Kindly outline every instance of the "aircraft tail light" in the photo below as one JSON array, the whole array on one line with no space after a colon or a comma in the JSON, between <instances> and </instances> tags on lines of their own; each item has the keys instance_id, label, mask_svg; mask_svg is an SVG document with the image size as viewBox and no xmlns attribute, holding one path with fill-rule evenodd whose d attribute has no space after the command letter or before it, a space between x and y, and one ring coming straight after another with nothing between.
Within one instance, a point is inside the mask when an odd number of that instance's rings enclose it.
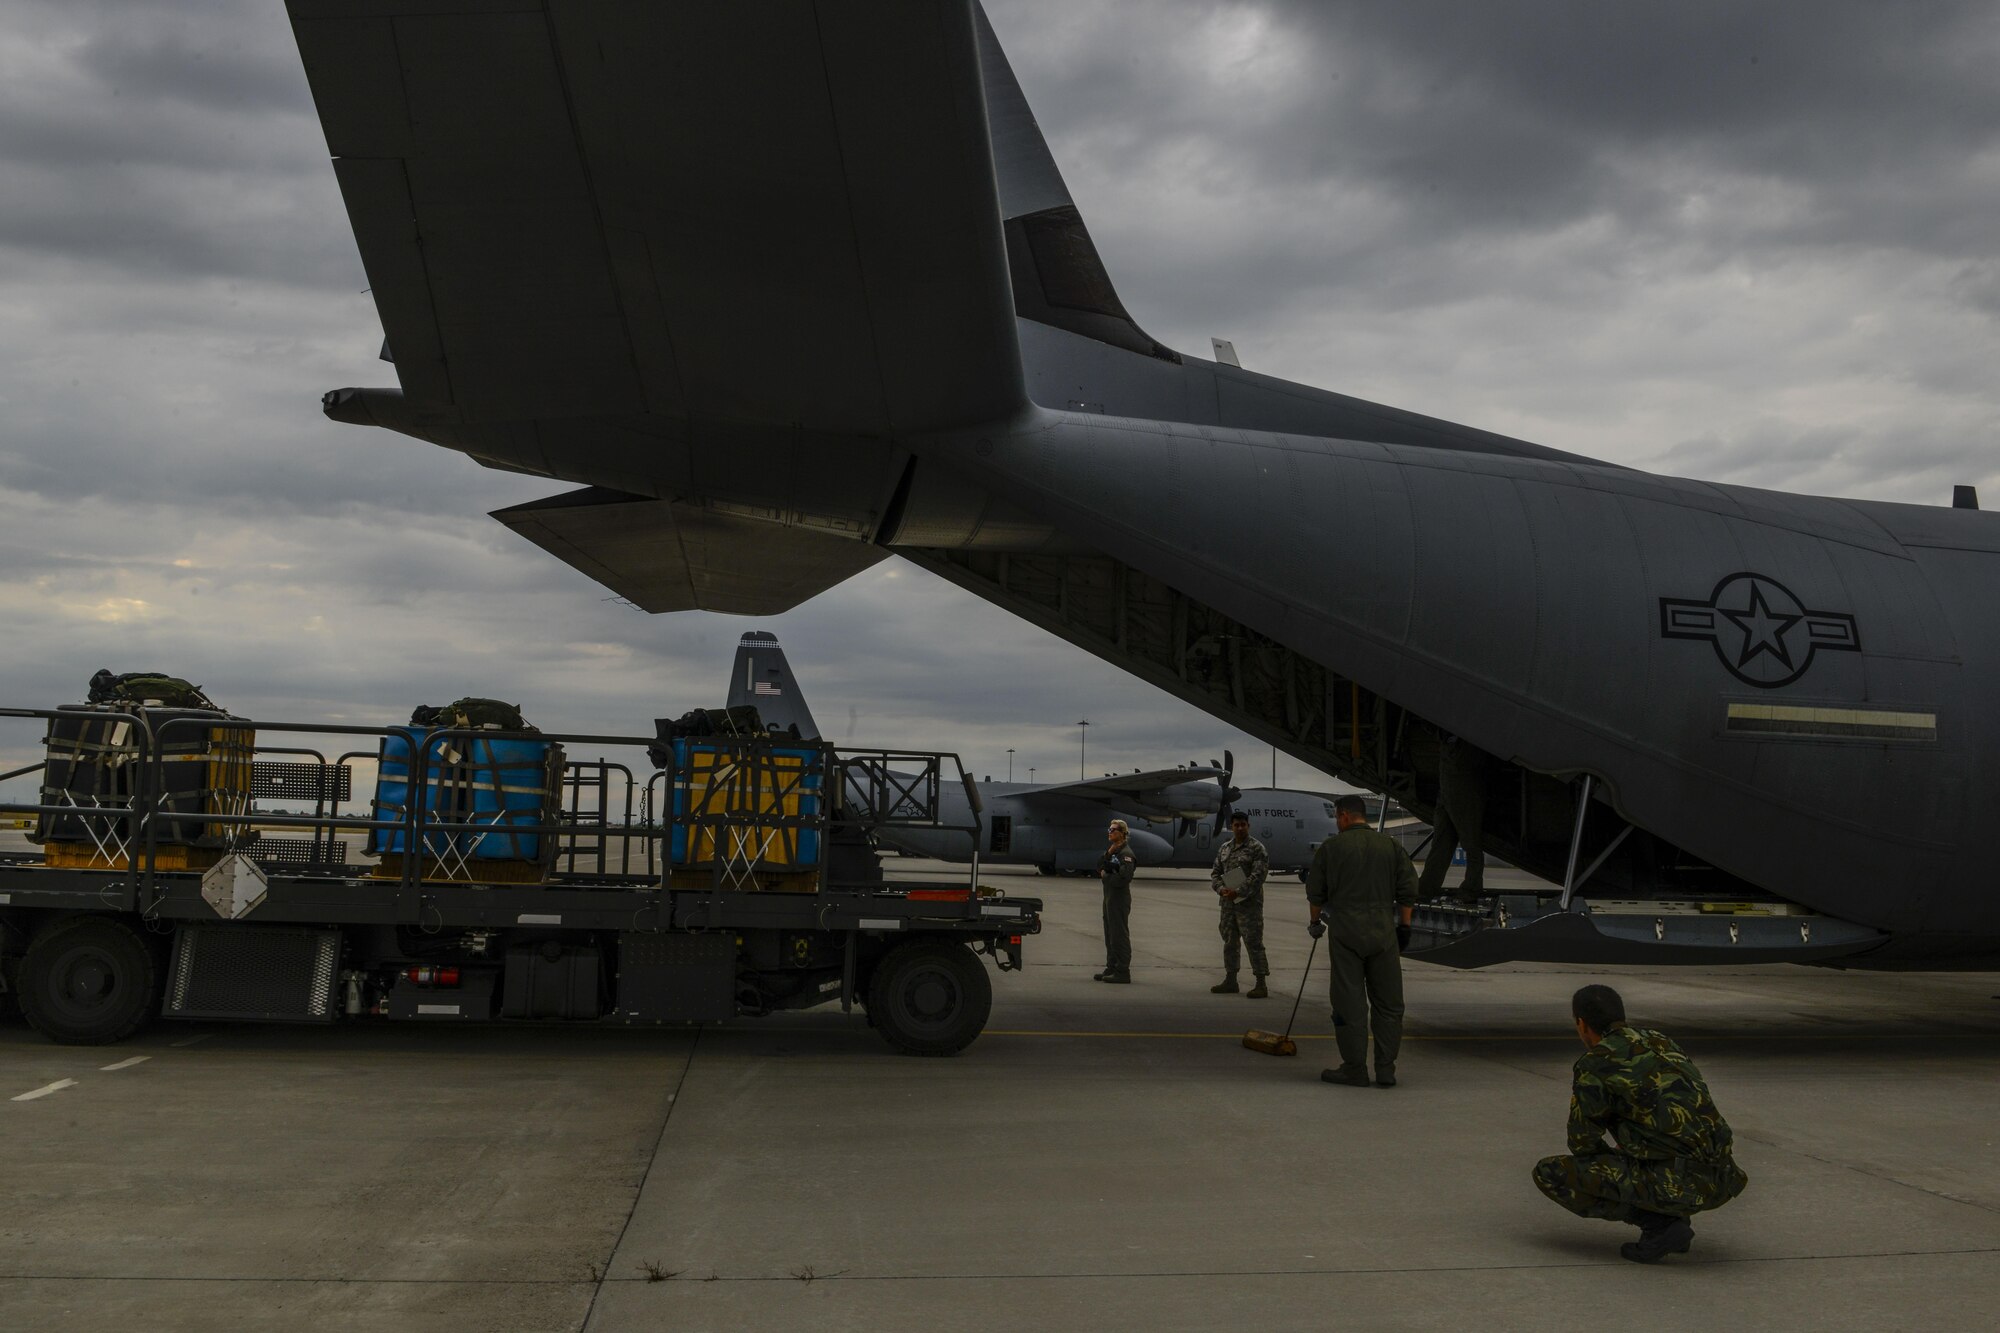
<instances>
[{"instance_id":1,"label":"aircraft tail light","mask_svg":"<svg viewBox=\"0 0 2000 1333\"><path fill-rule=\"evenodd\" d=\"M971 899L971 889L912 889L906 895L907 900L916 901L962 902Z\"/></svg>"},{"instance_id":2,"label":"aircraft tail light","mask_svg":"<svg viewBox=\"0 0 2000 1333\"><path fill-rule=\"evenodd\" d=\"M405 979L417 985L455 988L461 985L461 969L457 967L414 966L405 969L402 974Z\"/></svg>"}]
</instances>

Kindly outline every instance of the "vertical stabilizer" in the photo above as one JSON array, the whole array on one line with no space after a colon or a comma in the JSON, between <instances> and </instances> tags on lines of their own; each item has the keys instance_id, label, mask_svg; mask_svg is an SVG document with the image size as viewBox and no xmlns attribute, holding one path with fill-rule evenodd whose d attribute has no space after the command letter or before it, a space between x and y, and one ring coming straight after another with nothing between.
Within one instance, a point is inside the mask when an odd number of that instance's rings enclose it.
<instances>
[{"instance_id":1,"label":"vertical stabilizer","mask_svg":"<svg viewBox=\"0 0 2000 1333\"><path fill-rule=\"evenodd\" d=\"M975 26L993 163L1016 313L1021 317L1165 361L1180 363L1181 357L1142 331L1122 304L983 7L975 7Z\"/></svg>"},{"instance_id":2,"label":"vertical stabilizer","mask_svg":"<svg viewBox=\"0 0 2000 1333\"><path fill-rule=\"evenodd\" d=\"M743 635L735 658L727 704L731 707L754 705L766 725L783 731L796 725L800 739L819 739L820 731L804 700L775 634L754 630Z\"/></svg>"}]
</instances>

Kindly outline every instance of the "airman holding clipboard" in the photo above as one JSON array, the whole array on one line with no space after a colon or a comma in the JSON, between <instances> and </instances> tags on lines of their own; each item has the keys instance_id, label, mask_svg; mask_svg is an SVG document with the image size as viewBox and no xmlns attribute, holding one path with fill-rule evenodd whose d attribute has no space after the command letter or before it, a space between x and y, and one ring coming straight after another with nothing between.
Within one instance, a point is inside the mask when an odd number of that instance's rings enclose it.
<instances>
[{"instance_id":1,"label":"airman holding clipboard","mask_svg":"<svg viewBox=\"0 0 2000 1333\"><path fill-rule=\"evenodd\" d=\"M1220 994L1237 994L1240 947L1247 947L1256 982L1247 997L1266 998L1269 967L1263 940L1263 888L1270 864L1266 846L1249 835L1249 818L1239 811L1230 818L1231 838L1219 850L1211 872L1211 883L1220 903L1219 929L1223 942L1225 979L1210 991Z\"/></svg>"}]
</instances>

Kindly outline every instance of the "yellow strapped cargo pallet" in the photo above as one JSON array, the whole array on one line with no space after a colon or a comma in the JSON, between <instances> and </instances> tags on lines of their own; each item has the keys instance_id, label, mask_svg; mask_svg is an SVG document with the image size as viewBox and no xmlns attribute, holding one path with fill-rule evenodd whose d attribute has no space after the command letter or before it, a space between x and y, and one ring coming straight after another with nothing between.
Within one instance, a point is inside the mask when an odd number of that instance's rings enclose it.
<instances>
[{"instance_id":1,"label":"yellow strapped cargo pallet","mask_svg":"<svg viewBox=\"0 0 2000 1333\"><path fill-rule=\"evenodd\" d=\"M51 868L124 871L130 868L130 858L124 853L108 853L91 843L51 842L43 846L44 864ZM229 849L188 847L183 845L162 845L155 849L153 868L158 872L175 873L208 870L230 853Z\"/></svg>"},{"instance_id":2,"label":"yellow strapped cargo pallet","mask_svg":"<svg viewBox=\"0 0 2000 1333\"><path fill-rule=\"evenodd\" d=\"M240 817L250 812L256 743L254 729L241 726L218 711L135 708L157 737L151 755L119 705L65 707L48 723L43 803L73 806L75 811L39 817L38 840L46 841L45 864L80 869L127 868L127 856L100 849L121 844L136 783L156 782L157 870L206 870L230 848L246 842L246 828L242 824L213 822L209 816ZM178 725L192 718L211 725Z\"/></svg>"},{"instance_id":3,"label":"yellow strapped cargo pallet","mask_svg":"<svg viewBox=\"0 0 2000 1333\"><path fill-rule=\"evenodd\" d=\"M762 822L777 819L797 820L807 812L807 802L815 797L816 755L807 750L718 748L697 745L687 747L675 817L677 821L693 816L725 819L724 825L689 821L678 839L676 862L691 867L705 867L720 858L726 862L754 859L761 866L793 866L816 859L816 848L802 856L800 828Z\"/></svg>"}]
</instances>

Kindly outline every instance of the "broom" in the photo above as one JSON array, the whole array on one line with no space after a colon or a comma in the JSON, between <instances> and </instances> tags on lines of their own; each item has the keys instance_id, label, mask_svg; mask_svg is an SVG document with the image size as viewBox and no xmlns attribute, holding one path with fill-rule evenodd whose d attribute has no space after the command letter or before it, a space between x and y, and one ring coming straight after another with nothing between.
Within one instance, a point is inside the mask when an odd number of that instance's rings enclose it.
<instances>
[{"instance_id":1,"label":"broom","mask_svg":"<svg viewBox=\"0 0 2000 1333\"><path fill-rule=\"evenodd\" d=\"M1316 952L1318 939L1315 935L1295 1003L1284 1033L1276 1034L1260 1030L1247 1031L1242 1041L1243 1046L1251 1050L1276 1056L1296 1056L1297 1050L1296 1043L1288 1036L1294 1023Z\"/></svg>"}]
</instances>

